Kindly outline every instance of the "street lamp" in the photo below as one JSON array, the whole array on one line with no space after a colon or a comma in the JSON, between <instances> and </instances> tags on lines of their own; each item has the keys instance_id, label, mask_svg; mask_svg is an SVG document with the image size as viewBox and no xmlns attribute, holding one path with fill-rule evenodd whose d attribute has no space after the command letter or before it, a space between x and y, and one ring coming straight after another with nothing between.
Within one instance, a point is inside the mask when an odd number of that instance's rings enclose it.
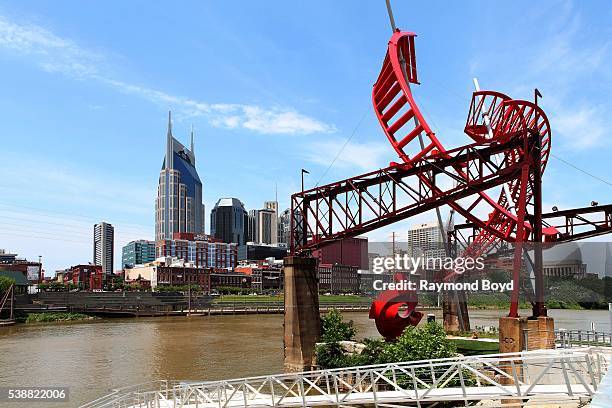
<instances>
[{"instance_id":1,"label":"street lamp","mask_svg":"<svg viewBox=\"0 0 612 408\"><path fill-rule=\"evenodd\" d=\"M306 170L302 168L301 171L301 181L302 193L304 190L304 174L310 174L309 171Z\"/></svg>"},{"instance_id":2,"label":"street lamp","mask_svg":"<svg viewBox=\"0 0 612 408\"><path fill-rule=\"evenodd\" d=\"M40 255L38 256L39 262L39 278L38 282L39 284L42 283L42 255Z\"/></svg>"}]
</instances>

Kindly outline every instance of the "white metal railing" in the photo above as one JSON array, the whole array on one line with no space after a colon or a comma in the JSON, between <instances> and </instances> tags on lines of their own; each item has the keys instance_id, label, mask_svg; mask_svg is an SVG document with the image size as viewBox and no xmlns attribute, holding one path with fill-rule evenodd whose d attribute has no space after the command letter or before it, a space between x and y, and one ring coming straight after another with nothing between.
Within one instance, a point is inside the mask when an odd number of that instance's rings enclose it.
<instances>
[{"instance_id":1,"label":"white metal railing","mask_svg":"<svg viewBox=\"0 0 612 408\"><path fill-rule=\"evenodd\" d=\"M517 353L461 357L346 368L208 382L162 384L148 390L117 392L82 406L86 408L119 407L159 408L168 407L282 407L347 406L369 404L413 403L417 405L441 401L453 401L465 406L477 400L517 400L519 404L532 400L554 402L591 398L608 368L608 350L596 348L541 350Z\"/></svg>"},{"instance_id":2,"label":"white metal railing","mask_svg":"<svg viewBox=\"0 0 612 408\"><path fill-rule=\"evenodd\" d=\"M571 330L560 329L555 331L555 342L557 347L561 348L584 347L592 346L605 347L612 347L612 333L606 332L593 331Z\"/></svg>"}]
</instances>

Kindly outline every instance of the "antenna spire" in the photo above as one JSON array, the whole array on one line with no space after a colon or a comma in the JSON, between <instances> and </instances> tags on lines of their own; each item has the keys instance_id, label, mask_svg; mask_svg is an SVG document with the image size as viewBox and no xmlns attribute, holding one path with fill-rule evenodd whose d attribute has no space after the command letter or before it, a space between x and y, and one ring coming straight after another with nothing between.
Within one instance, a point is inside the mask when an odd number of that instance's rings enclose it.
<instances>
[{"instance_id":1,"label":"antenna spire","mask_svg":"<svg viewBox=\"0 0 612 408\"><path fill-rule=\"evenodd\" d=\"M193 124L191 124L190 141L190 150L195 156L194 149L194 128Z\"/></svg>"},{"instance_id":2,"label":"antenna spire","mask_svg":"<svg viewBox=\"0 0 612 408\"><path fill-rule=\"evenodd\" d=\"M167 137L166 156L165 165L166 169L173 169L173 144L172 127L171 112L169 109L168 114L168 118Z\"/></svg>"}]
</instances>

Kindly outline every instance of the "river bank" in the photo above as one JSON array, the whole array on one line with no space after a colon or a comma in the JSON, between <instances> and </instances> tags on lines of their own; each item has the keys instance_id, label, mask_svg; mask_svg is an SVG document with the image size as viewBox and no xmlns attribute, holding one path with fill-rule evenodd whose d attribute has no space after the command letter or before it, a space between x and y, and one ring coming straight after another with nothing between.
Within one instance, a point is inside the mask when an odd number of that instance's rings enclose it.
<instances>
[{"instance_id":1,"label":"river bank","mask_svg":"<svg viewBox=\"0 0 612 408\"><path fill-rule=\"evenodd\" d=\"M43 313L28 313L27 316L21 318L16 321L19 323L24 323L28 324L35 323L45 323L58 322L77 321L90 320L97 319L97 317L88 315L87 314L67 312L47 312Z\"/></svg>"}]
</instances>

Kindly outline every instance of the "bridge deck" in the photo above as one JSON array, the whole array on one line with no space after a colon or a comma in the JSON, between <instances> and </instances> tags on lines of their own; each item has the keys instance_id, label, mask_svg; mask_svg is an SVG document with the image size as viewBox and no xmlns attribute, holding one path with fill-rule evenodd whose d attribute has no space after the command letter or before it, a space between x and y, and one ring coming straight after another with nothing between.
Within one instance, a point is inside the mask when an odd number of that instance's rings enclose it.
<instances>
[{"instance_id":1,"label":"bridge deck","mask_svg":"<svg viewBox=\"0 0 612 408\"><path fill-rule=\"evenodd\" d=\"M115 407L281 407L336 406L414 404L450 401L465 405L470 401L510 399L528 401L535 398L553 402L575 401L579 398L588 399L594 395L608 367L611 349L595 348L538 350L529 352L452 358L316 371L197 383L175 383L158 386L156 390L119 391L84 406L88 408Z\"/></svg>"},{"instance_id":2,"label":"bridge deck","mask_svg":"<svg viewBox=\"0 0 612 408\"><path fill-rule=\"evenodd\" d=\"M378 404L384 404L403 403L455 401L462 400L466 401L497 400L504 396L515 397L514 391L509 390L505 392L494 386L487 387L465 387L465 395L457 392L456 388L439 389L433 390L425 397L426 390L419 390L417 394L413 391L383 391L377 393L376 400ZM248 406L254 408L277 407L322 406L349 406L367 404L371 404L375 401L372 392L366 393L354 393L344 398L331 395L323 395L307 396L304 401L302 397L295 397L285 398L282 403L273 404L271 394L263 395L259 398L249 399ZM524 401L534 398L543 399L550 401L563 401L569 399L568 388L564 385L539 385L534 387L527 393L528 386L520 386ZM205 408L219 407L219 401L190 403L186 400L184 406L180 404L180 400L170 399L171 400L162 399L158 402L160 407L175 408L177 402L181 408ZM231 400L223 402L221 406L229 408L245 406L245 395L240 392L233 395ZM581 396L590 397L590 391L581 384L572 384L571 389L574 398Z\"/></svg>"}]
</instances>

